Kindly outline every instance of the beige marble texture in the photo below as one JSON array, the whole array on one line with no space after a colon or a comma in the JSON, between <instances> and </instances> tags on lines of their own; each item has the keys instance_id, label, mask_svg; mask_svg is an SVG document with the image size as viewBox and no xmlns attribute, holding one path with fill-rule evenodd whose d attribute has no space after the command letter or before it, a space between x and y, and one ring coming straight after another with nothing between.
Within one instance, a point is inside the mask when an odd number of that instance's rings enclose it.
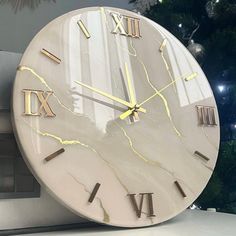
<instances>
[{"instance_id":1,"label":"beige marble texture","mask_svg":"<svg viewBox=\"0 0 236 236\"><path fill-rule=\"evenodd\" d=\"M159 223L174 217L188 207L199 195L205 187L216 164L219 146L219 120L215 100L208 82L200 67L187 50L177 39L160 26L137 14L119 9L94 7L71 12L54 20L39 32L32 41L25 53L20 64L21 70L17 72L13 94L13 121L19 145L26 161L40 183L59 201L75 213L94 221L112 225L128 227L140 227ZM156 96L142 106L148 113L139 113L139 122L131 122L130 116L123 121L119 117L127 108L74 82L78 81L101 90L107 93L129 102L128 84L125 69L127 63L135 98L139 105L156 92ZM55 118L24 116L24 98L23 89L53 91L54 95L48 99L48 103L55 114ZM111 33L116 26L111 16L111 12L140 18L140 28L142 37L138 39ZM156 217L148 217L148 200L144 199L141 218L137 218L127 193L137 194L136 201L140 201L139 193L153 193L153 204ZM211 127L202 127L198 125L196 105L214 106L217 126ZM58 64L46 57L40 52L43 47L61 59L62 63ZM61 148L65 148L65 152L48 163L44 162L44 158ZM91 35L91 39L87 39L77 24L77 20L82 20ZM93 203L87 202L96 183L101 184ZM32 99L32 108L35 113L40 105L35 95ZM187 196L184 199L173 182L179 182ZM196 150L210 158L208 162L194 155ZM196 78L185 82L185 77L197 73ZM165 39L166 45L161 53L159 49Z\"/></svg>"}]
</instances>

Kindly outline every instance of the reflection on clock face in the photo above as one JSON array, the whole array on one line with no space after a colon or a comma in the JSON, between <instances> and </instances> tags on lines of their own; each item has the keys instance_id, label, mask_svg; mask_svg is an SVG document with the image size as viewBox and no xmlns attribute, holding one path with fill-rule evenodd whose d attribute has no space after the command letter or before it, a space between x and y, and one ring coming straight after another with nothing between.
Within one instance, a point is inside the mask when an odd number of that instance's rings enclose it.
<instances>
[{"instance_id":1,"label":"reflection on clock face","mask_svg":"<svg viewBox=\"0 0 236 236\"><path fill-rule=\"evenodd\" d=\"M200 67L180 42L163 28L144 17L128 11L118 9L97 7L78 10L62 16L53 21L37 34L26 51L18 68L13 95L13 117L17 139L24 157L33 172L43 186L57 199L74 212L91 220L117 226L136 227L156 224L167 220L184 210L197 198L206 185L214 169L217 157L219 144L219 120L215 100L207 80Z\"/></svg>"}]
</instances>

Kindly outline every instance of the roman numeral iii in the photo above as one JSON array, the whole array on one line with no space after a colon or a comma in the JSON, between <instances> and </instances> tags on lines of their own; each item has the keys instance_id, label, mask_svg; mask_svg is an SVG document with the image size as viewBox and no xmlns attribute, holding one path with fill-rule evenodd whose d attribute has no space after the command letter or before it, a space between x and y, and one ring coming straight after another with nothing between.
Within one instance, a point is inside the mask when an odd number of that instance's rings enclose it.
<instances>
[{"instance_id":1,"label":"roman numeral iii","mask_svg":"<svg viewBox=\"0 0 236 236\"><path fill-rule=\"evenodd\" d=\"M215 115L215 109L214 107L202 106L196 106L198 118L198 124L201 126L217 126Z\"/></svg>"},{"instance_id":2,"label":"roman numeral iii","mask_svg":"<svg viewBox=\"0 0 236 236\"><path fill-rule=\"evenodd\" d=\"M24 115L27 116L40 116L44 114L45 117L54 117L56 116L53 112L48 103L49 98L53 93L52 91L48 91L46 92L39 90L31 90L25 89L22 91L24 95ZM35 106L36 107L32 108L34 104Z\"/></svg>"},{"instance_id":3,"label":"roman numeral iii","mask_svg":"<svg viewBox=\"0 0 236 236\"><path fill-rule=\"evenodd\" d=\"M153 199L152 197L153 193L140 193L139 196L140 196L140 200L139 204L137 203L136 198L136 194L128 194L129 197L131 201L133 207L135 211L138 218L141 218L143 205L144 200L145 196L147 201L148 207L148 217L155 217L153 205Z\"/></svg>"},{"instance_id":4,"label":"roman numeral iii","mask_svg":"<svg viewBox=\"0 0 236 236\"><path fill-rule=\"evenodd\" d=\"M128 37L139 38L141 37L140 28L140 19L132 17L120 15L115 13L111 13L111 15L115 23L115 27L112 33L116 34L120 34Z\"/></svg>"}]
</instances>

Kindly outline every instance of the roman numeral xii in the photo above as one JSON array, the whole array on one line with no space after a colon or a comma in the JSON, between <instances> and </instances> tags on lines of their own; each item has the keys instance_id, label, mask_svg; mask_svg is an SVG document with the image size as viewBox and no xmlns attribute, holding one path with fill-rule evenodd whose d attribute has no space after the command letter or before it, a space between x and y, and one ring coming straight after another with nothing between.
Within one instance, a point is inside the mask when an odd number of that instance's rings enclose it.
<instances>
[{"instance_id":1,"label":"roman numeral xii","mask_svg":"<svg viewBox=\"0 0 236 236\"><path fill-rule=\"evenodd\" d=\"M121 15L120 15L116 13L111 13L111 15L115 24L115 29L111 32L115 34L120 34L125 36L135 38L139 38L141 37L140 26L140 19L132 17Z\"/></svg>"}]
</instances>

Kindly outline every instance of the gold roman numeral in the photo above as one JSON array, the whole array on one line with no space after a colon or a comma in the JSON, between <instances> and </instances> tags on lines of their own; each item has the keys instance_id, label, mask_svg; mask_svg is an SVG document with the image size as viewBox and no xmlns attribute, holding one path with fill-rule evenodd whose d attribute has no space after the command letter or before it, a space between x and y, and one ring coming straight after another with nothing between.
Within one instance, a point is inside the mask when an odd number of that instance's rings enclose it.
<instances>
[{"instance_id":1,"label":"gold roman numeral","mask_svg":"<svg viewBox=\"0 0 236 236\"><path fill-rule=\"evenodd\" d=\"M141 197L139 205L138 204L136 200L136 194L128 194L128 197L129 195L133 207L135 211L138 218L141 218L142 211L144 198L146 195L149 210L148 208L148 217L155 217L153 205L153 199L152 197L153 193L140 193L139 196Z\"/></svg>"},{"instance_id":2,"label":"gold roman numeral","mask_svg":"<svg viewBox=\"0 0 236 236\"><path fill-rule=\"evenodd\" d=\"M116 34L120 34L125 36L135 38L139 38L141 37L140 26L140 19L128 16L120 15L116 13L111 13L111 15L116 25L112 33Z\"/></svg>"},{"instance_id":3,"label":"gold roman numeral","mask_svg":"<svg viewBox=\"0 0 236 236\"><path fill-rule=\"evenodd\" d=\"M215 115L215 109L214 107L202 106L196 106L198 118L198 124L201 126L209 126L214 127L212 126L217 126Z\"/></svg>"},{"instance_id":4,"label":"gold roman numeral","mask_svg":"<svg viewBox=\"0 0 236 236\"><path fill-rule=\"evenodd\" d=\"M52 91L48 91L46 92L39 90L31 90L25 89L22 91L24 94L24 106L25 108L24 115L29 116L41 116L44 112L44 116L47 117L54 117L56 116L53 112L48 103L49 96L50 97L53 93ZM36 107L39 107L38 111L33 112L32 109L32 100L33 96L37 99L36 102L40 105Z\"/></svg>"}]
</instances>

